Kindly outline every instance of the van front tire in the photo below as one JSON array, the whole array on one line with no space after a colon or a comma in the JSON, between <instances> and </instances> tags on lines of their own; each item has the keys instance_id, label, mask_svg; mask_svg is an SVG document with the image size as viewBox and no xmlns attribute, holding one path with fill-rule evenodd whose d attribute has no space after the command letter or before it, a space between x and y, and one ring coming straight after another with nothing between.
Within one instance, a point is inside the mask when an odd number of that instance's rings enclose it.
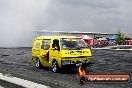
<instances>
[{"instance_id":1,"label":"van front tire","mask_svg":"<svg viewBox=\"0 0 132 88\"><path fill-rule=\"evenodd\" d=\"M56 73L59 71L59 66L56 60L53 60L52 65L52 70L55 74Z\"/></svg>"}]
</instances>

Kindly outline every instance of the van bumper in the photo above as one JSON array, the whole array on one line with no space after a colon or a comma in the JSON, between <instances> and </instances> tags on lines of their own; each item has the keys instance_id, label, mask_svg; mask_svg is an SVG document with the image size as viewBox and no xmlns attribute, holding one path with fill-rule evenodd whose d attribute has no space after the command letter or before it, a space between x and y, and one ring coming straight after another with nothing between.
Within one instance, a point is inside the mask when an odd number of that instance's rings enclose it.
<instances>
[{"instance_id":1,"label":"van bumper","mask_svg":"<svg viewBox=\"0 0 132 88\"><path fill-rule=\"evenodd\" d=\"M88 59L84 60L80 60L76 61L68 60L62 60L61 63L61 67L71 67L75 68L81 66L82 65L87 66L91 66L92 62L91 64L91 60L86 60Z\"/></svg>"}]
</instances>

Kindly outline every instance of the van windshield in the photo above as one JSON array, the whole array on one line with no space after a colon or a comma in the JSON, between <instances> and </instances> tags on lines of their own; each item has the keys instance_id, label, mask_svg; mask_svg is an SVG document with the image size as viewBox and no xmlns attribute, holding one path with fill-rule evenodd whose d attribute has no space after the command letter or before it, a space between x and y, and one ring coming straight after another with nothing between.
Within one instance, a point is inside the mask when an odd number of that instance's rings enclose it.
<instances>
[{"instance_id":1,"label":"van windshield","mask_svg":"<svg viewBox=\"0 0 132 88\"><path fill-rule=\"evenodd\" d=\"M79 38L62 38L61 40L61 44L62 50L69 50L82 49L88 48L83 39Z\"/></svg>"}]
</instances>

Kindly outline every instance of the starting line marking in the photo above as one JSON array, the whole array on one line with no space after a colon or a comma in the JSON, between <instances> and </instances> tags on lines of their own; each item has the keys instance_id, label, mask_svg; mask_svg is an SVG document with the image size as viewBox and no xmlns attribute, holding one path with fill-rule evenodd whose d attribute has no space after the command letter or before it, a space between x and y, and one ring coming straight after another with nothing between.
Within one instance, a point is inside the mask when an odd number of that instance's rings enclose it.
<instances>
[{"instance_id":1,"label":"starting line marking","mask_svg":"<svg viewBox=\"0 0 132 88\"><path fill-rule=\"evenodd\" d=\"M51 88L51 87L40 84L36 83L26 80L19 78L6 75L3 75L1 72L0 75L0 79L14 84L27 88ZM1 85L0 87L1 88ZM2 86L2 88L3 88L3 87Z\"/></svg>"}]
</instances>

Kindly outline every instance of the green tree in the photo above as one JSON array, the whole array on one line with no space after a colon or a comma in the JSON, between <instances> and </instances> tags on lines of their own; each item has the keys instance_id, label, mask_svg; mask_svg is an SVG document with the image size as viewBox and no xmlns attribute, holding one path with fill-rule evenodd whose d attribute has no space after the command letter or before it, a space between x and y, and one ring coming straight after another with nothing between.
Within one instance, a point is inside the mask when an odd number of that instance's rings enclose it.
<instances>
[{"instance_id":1,"label":"green tree","mask_svg":"<svg viewBox=\"0 0 132 88\"><path fill-rule=\"evenodd\" d=\"M116 39L116 44L121 45L122 45L125 39L124 38L124 34L119 31L118 31Z\"/></svg>"}]
</instances>

